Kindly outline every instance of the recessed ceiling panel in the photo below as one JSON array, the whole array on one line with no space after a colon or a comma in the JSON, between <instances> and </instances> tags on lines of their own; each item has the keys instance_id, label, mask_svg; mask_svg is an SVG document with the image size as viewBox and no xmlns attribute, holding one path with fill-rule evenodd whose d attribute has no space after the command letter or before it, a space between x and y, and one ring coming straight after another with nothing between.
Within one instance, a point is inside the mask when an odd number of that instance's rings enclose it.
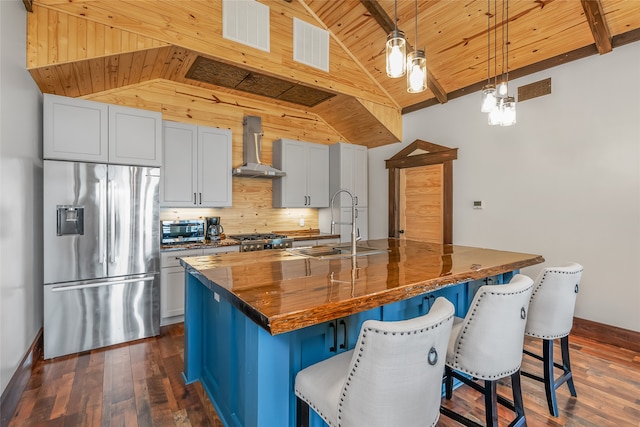
<instances>
[{"instance_id":1,"label":"recessed ceiling panel","mask_svg":"<svg viewBox=\"0 0 640 427\"><path fill-rule=\"evenodd\" d=\"M231 65L211 60L201 56L198 56L186 74L186 78L216 85L233 88L237 86L249 75L248 71Z\"/></svg>"},{"instance_id":2,"label":"recessed ceiling panel","mask_svg":"<svg viewBox=\"0 0 640 427\"><path fill-rule=\"evenodd\" d=\"M283 93L290 89L294 84L286 81L268 76L252 73L250 73L245 80L244 80L235 88L237 89L256 94L266 96L273 98L278 98Z\"/></svg>"},{"instance_id":3,"label":"recessed ceiling panel","mask_svg":"<svg viewBox=\"0 0 640 427\"><path fill-rule=\"evenodd\" d=\"M262 74L251 72L235 66L213 60L199 55L186 73L185 78L251 93L301 105L308 107L312 107L336 95L335 94Z\"/></svg>"}]
</instances>

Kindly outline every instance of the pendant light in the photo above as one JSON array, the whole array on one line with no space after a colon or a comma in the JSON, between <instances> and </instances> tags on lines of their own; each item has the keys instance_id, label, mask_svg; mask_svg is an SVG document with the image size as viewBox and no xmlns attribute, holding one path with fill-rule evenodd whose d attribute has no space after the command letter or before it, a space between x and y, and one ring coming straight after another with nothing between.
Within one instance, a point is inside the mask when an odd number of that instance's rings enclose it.
<instances>
[{"instance_id":1,"label":"pendant light","mask_svg":"<svg viewBox=\"0 0 640 427\"><path fill-rule=\"evenodd\" d=\"M499 84L497 81L497 19L497 0L494 0L494 15L495 19L494 42L495 78L494 76L495 85L491 85L489 76L489 84L483 87L481 112L488 112L488 125L510 126L516 123L516 102L514 97L509 95L508 80L508 62L509 52L508 29L509 22L508 5L508 0L503 0L502 5L502 20L501 51L502 61L501 80ZM489 89L493 89L492 93L494 101L492 105L490 98L491 94ZM485 96L485 88L488 92ZM488 13L490 16L490 9ZM490 35L488 38L490 42Z\"/></svg>"},{"instance_id":2,"label":"pendant light","mask_svg":"<svg viewBox=\"0 0 640 427\"><path fill-rule=\"evenodd\" d=\"M491 81L491 34L490 29L491 25L491 0L487 0L487 84L482 89L481 108L481 112L488 113L496 107L496 87Z\"/></svg>"},{"instance_id":3,"label":"pendant light","mask_svg":"<svg viewBox=\"0 0 640 427\"><path fill-rule=\"evenodd\" d=\"M416 23L415 28L416 33L415 44L415 50L408 55L407 60L407 91L410 93L418 93L427 89L427 79L426 58L425 51L417 49L418 43L418 1L416 0L415 5L415 19Z\"/></svg>"},{"instance_id":4,"label":"pendant light","mask_svg":"<svg viewBox=\"0 0 640 427\"><path fill-rule=\"evenodd\" d=\"M387 36L386 47L386 72L388 77L392 78L396 78L404 76L406 71L406 40L403 32L397 28L397 0L394 0L394 13L395 17L394 24L394 30Z\"/></svg>"}]
</instances>

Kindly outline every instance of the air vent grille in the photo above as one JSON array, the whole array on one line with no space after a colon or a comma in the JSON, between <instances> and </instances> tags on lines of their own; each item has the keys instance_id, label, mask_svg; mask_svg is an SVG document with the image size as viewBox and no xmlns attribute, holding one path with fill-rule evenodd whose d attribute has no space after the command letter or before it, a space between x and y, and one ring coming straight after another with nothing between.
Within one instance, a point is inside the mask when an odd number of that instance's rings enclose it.
<instances>
[{"instance_id":1,"label":"air vent grille","mask_svg":"<svg viewBox=\"0 0 640 427\"><path fill-rule=\"evenodd\" d=\"M223 37L267 52L270 52L270 28L269 15L270 11L269 7L254 0L223 0Z\"/></svg>"},{"instance_id":2,"label":"air vent grille","mask_svg":"<svg viewBox=\"0 0 640 427\"><path fill-rule=\"evenodd\" d=\"M294 47L294 60L301 63L317 68L329 73L329 35L327 31L318 27L314 26L296 18L293 19Z\"/></svg>"}]
</instances>

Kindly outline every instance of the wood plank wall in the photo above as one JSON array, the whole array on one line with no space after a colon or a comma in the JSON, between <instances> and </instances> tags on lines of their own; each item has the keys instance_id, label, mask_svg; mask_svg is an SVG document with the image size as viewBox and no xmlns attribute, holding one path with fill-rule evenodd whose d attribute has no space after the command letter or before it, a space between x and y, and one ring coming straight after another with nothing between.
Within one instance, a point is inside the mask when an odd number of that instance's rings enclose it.
<instances>
[{"instance_id":1,"label":"wood plank wall","mask_svg":"<svg viewBox=\"0 0 640 427\"><path fill-rule=\"evenodd\" d=\"M84 97L96 101L129 106L162 112L164 119L207 126L231 129L233 144L232 165L237 166L242 165L242 122L245 115L261 116L263 131L263 161L270 164L272 160L272 144L275 139L286 138L325 144L331 144L344 139L315 114L303 112L273 103L237 97L229 94L163 80L157 80L143 84ZM318 227L317 209L294 209L272 208L272 181L267 179L245 178L233 178L233 206L229 208L208 209L166 208L161 210L161 219L192 218L203 216L219 216L227 234L259 231L264 232L278 230L299 230ZM301 217L306 221L303 227L298 224Z\"/></svg>"}]
</instances>

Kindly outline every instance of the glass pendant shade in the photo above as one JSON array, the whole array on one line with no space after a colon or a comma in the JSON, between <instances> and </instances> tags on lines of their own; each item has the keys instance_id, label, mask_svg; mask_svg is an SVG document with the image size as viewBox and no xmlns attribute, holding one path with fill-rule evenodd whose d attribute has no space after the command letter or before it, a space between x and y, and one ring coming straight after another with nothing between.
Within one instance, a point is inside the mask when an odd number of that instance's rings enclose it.
<instances>
[{"instance_id":1,"label":"glass pendant shade","mask_svg":"<svg viewBox=\"0 0 640 427\"><path fill-rule=\"evenodd\" d=\"M492 84L488 84L483 87L482 92L482 97L481 112L486 113L491 111L496 108L496 87Z\"/></svg>"},{"instance_id":2,"label":"glass pendant shade","mask_svg":"<svg viewBox=\"0 0 640 427\"><path fill-rule=\"evenodd\" d=\"M496 88L496 96L500 98L504 98L507 97L508 93L508 84L506 81L502 81L504 82L499 83Z\"/></svg>"},{"instance_id":3,"label":"glass pendant shade","mask_svg":"<svg viewBox=\"0 0 640 427\"><path fill-rule=\"evenodd\" d=\"M404 76L406 71L406 41L404 34L401 30L396 29L388 35L386 45L386 72L388 77L392 78L396 78Z\"/></svg>"},{"instance_id":4,"label":"glass pendant shade","mask_svg":"<svg viewBox=\"0 0 640 427\"><path fill-rule=\"evenodd\" d=\"M427 86L427 73L425 52L422 50L416 50L408 54L407 63L407 91L410 93L417 93L426 90Z\"/></svg>"},{"instance_id":5,"label":"glass pendant shade","mask_svg":"<svg viewBox=\"0 0 640 427\"><path fill-rule=\"evenodd\" d=\"M506 97L503 104L503 108L501 120L500 125L503 126L510 126L516 123L516 103L514 97Z\"/></svg>"},{"instance_id":6,"label":"glass pendant shade","mask_svg":"<svg viewBox=\"0 0 640 427\"><path fill-rule=\"evenodd\" d=\"M488 124L491 125L500 125L502 121L502 119L504 100L502 99L497 99L497 104L496 102L495 108L488 113Z\"/></svg>"}]
</instances>

